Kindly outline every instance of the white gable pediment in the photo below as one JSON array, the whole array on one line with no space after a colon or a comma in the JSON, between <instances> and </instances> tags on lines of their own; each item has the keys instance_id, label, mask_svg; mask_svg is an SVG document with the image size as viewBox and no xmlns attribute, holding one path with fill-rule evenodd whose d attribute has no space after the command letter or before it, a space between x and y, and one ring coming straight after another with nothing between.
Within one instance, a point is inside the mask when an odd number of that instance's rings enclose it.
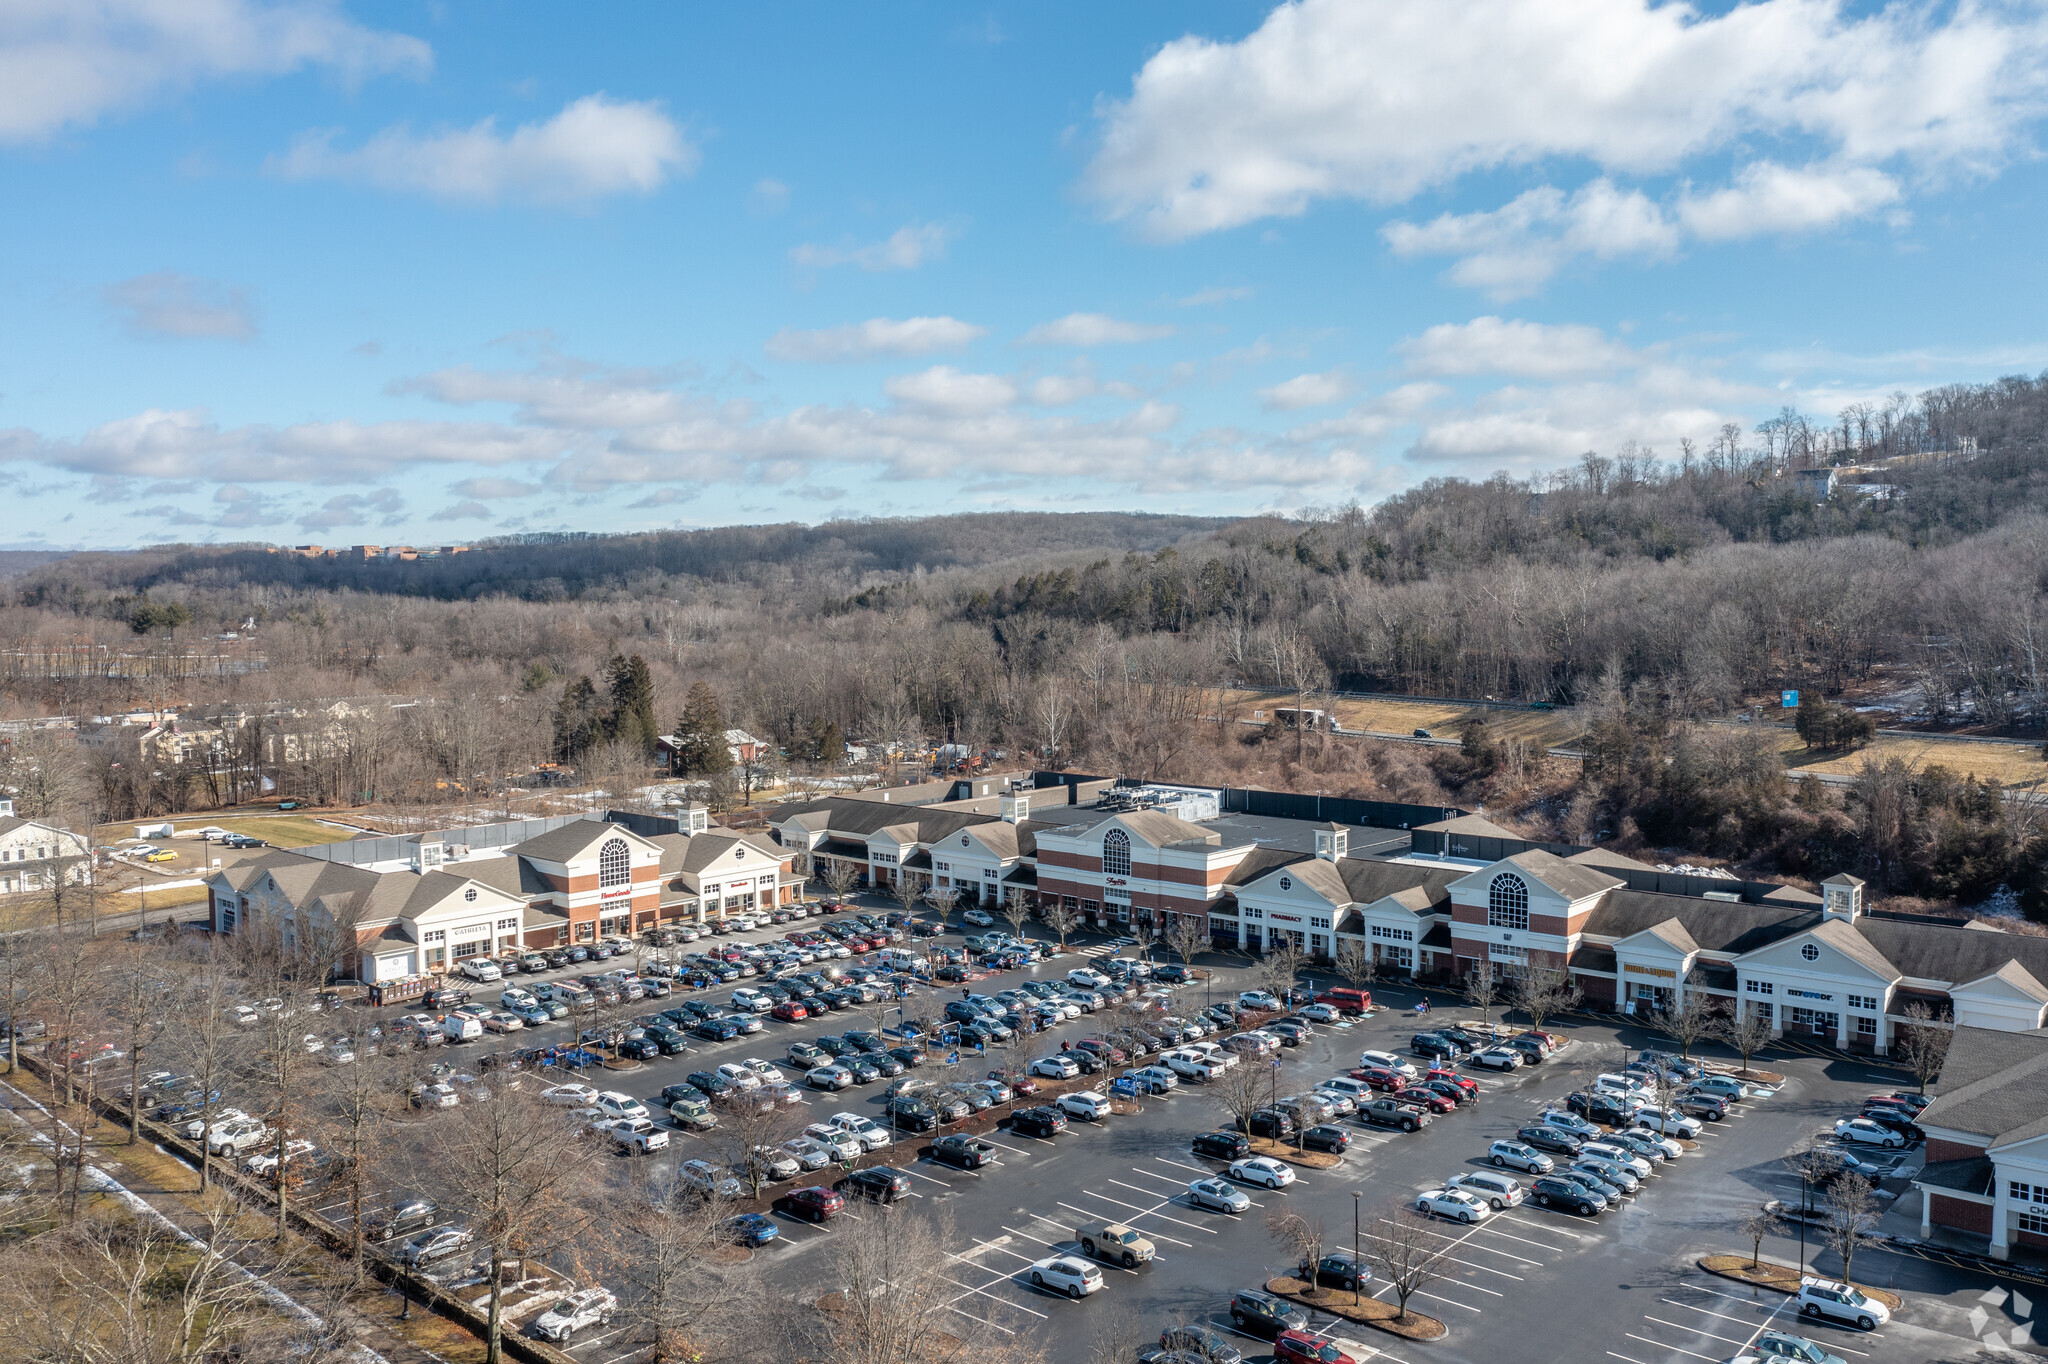
<instances>
[{"instance_id":1,"label":"white gable pediment","mask_svg":"<svg viewBox=\"0 0 2048 1364\"><path fill-rule=\"evenodd\" d=\"M1644 961L1654 960L1666 964L1684 963L1693 955L1650 931L1646 930L1615 942L1613 946L1616 955Z\"/></svg>"},{"instance_id":2,"label":"white gable pediment","mask_svg":"<svg viewBox=\"0 0 2048 1364\"><path fill-rule=\"evenodd\" d=\"M1349 903L1348 899L1341 901L1333 901L1313 886L1291 867L1285 867L1256 878L1238 890L1237 898L1242 903L1293 905L1324 910L1333 910Z\"/></svg>"},{"instance_id":3,"label":"white gable pediment","mask_svg":"<svg viewBox=\"0 0 2048 1364\"><path fill-rule=\"evenodd\" d=\"M476 881L466 880L459 886L454 888L411 916L413 922L422 925L473 918L480 913L523 911L526 901Z\"/></svg>"},{"instance_id":4,"label":"white gable pediment","mask_svg":"<svg viewBox=\"0 0 2048 1364\"><path fill-rule=\"evenodd\" d=\"M1881 986L1890 986L1891 978L1875 972L1828 943L1819 940L1811 933L1802 933L1737 957L1736 964L1742 968L1814 974L1868 981Z\"/></svg>"},{"instance_id":5,"label":"white gable pediment","mask_svg":"<svg viewBox=\"0 0 2048 1364\"><path fill-rule=\"evenodd\" d=\"M2015 984L1993 974L1967 984L1954 987L1948 992L1953 1000L1981 1001L1987 1003L2010 1004L2039 1009L2043 1003L2038 997Z\"/></svg>"}]
</instances>

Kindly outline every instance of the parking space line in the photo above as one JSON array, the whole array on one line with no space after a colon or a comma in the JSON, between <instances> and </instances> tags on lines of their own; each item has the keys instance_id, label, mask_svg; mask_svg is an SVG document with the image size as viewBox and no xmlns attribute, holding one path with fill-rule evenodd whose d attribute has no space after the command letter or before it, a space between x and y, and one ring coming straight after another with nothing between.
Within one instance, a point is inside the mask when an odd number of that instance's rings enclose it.
<instances>
[{"instance_id":1,"label":"parking space line","mask_svg":"<svg viewBox=\"0 0 2048 1364\"><path fill-rule=\"evenodd\" d=\"M1667 1297L1660 1300L1673 1306L1741 1324L1755 1324L1748 1319L1736 1317L1725 1313L1716 1312L1711 1309L1681 1302Z\"/></svg>"},{"instance_id":2,"label":"parking space line","mask_svg":"<svg viewBox=\"0 0 2048 1364\"><path fill-rule=\"evenodd\" d=\"M1484 1232L1543 1249L1560 1251L1567 1248L1545 1243L1499 1230L1496 1223L1504 1219L1494 1218L1482 1224L1480 1229Z\"/></svg>"},{"instance_id":3,"label":"parking space line","mask_svg":"<svg viewBox=\"0 0 2048 1364\"><path fill-rule=\"evenodd\" d=\"M1624 1361L1624 1364L1641 1364L1641 1361L1637 1361L1630 1357L1621 1355L1612 1351L1605 1352L1613 1359Z\"/></svg>"},{"instance_id":4,"label":"parking space line","mask_svg":"<svg viewBox=\"0 0 2048 1364\"><path fill-rule=\"evenodd\" d=\"M1044 1320L1049 1319L1048 1314L1018 1303L1000 1297L987 1291L988 1286L998 1283L1015 1283L1015 1276L1006 1274L990 1281L988 1285L978 1288L947 1278L957 1286L967 1289L969 1293L979 1294L1008 1306L1027 1312Z\"/></svg>"},{"instance_id":5,"label":"parking space line","mask_svg":"<svg viewBox=\"0 0 2048 1364\"><path fill-rule=\"evenodd\" d=\"M1050 1249L1066 1243L1067 1237L1059 1242L1047 1241L1042 1238L1021 1231L1006 1224L1001 1224L1004 1230L1016 1236L1031 1240Z\"/></svg>"},{"instance_id":6,"label":"parking space line","mask_svg":"<svg viewBox=\"0 0 2048 1364\"><path fill-rule=\"evenodd\" d=\"M921 1179L947 1188L951 1187L949 1182L935 1179L911 1169L903 1168L903 1173L915 1178Z\"/></svg>"},{"instance_id":7,"label":"parking space line","mask_svg":"<svg viewBox=\"0 0 2048 1364\"><path fill-rule=\"evenodd\" d=\"M1601 1240L1605 1238L1595 1235L1587 1235L1545 1222L1541 1223L1519 1219L1500 1218L1495 1220L1496 1223L1512 1220L1513 1224L1532 1230L1545 1230L1580 1242Z\"/></svg>"},{"instance_id":8,"label":"parking space line","mask_svg":"<svg viewBox=\"0 0 2048 1364\"><path fill-rule=\"evenodd\" d=\"M1158 1213L1156 1209L1141 1209L1137 1206L1109 1196L1084 1189L1080 1191L1083 1196L1092 1196L1124 1208L1132 1209L1136 1216L1155 1215L1172 1222L1193 1228L1195 1224L1181 1222L1177 1219ZM1192 1243L1185 1242L1158 1232L1152 1232L1153 1236L1184 1248L1193 1249ZM1081 1213L1085 1217L1098 1216L1092 1212L1061 1202L1059 1206ZM1194 1228L1204 1230L1213 1230L1206 1228Z\"/></svg>"},{"instance_id":9,"label":"parking space line","mask_svg":"<svg viewBox=\"0 0 2048 1364\"><path fill-rule=\"evenodd\" d=\"M1705 1361L1709 1364L1722 1364L1718 1358L1704 1355L1675 1346L1669 1346L1650 1338L1640 1336L1631 1332L1626 1334L1629 1338L1649 1344L1657 1348L1671 1351Z\"/></svg>"},{"instance_id":10,"label":"parking space line","mask_svg":"<svg viewBox=\"0 0 2048 1364\"><path fill-rule=\"evenodd\" d=\"M1734 1345L1740 1348L1746 1348L1748 1341L1719 1335L1702 1329L1688 1327L1645 1314L1645 1320L1682 1331L1691 1331L1698 1336Z\"/></svg>"},{"instance_id":11,"label":"parking space line","mask_svg":"<svg viewBox=\"0 0 2048 1364\"><path fill-rule=\"evenodd\" d=\"M1174 1201L1181 1195L1178 1191L1142 1215L1153 1215L1189 1228L1215 1234L1217 1229L1174 1218L1158 1210L1167 1206L1180 1206ZM1108 1183L1150 1196L1158 1196L1156 1191L1126 1184L1119 1180L1111 1179ZM1107 1197L1106 1195L1092 1194L1097 1197ZM1083 1193L1093 1193L1084 1189Z\"/></svg>"},{"instance_id":12,"label":"parking space line","mask_svg":"<svg viewBox=\"0 0 2048 1364\"><path fill-rule=\"evenodd\" d=\"M1483 1272L1487 1272L1519 1282L1524 1281L1523 1276L1466 1261L1448 1253L1448 1249L1453 1249L1465 1243L1465 1238L1455 1238L1445 1237L1431 1229L1434 1235L1451 1242L1451 1246L1443 1253L1443 1259ZM1362 1234L1371 1239L1384 1241L1388 1238L1367 1232ZM1494 1296L1504 1296L1491 1290L1477 1288L1477 1285L1466 1285L1480 1291L1490 1293ZM1394 1225L1383 1219L1381 1224Z\"/></svg>"},{"instance_id":13,"label":"parking space line","mask_svg":"<svg viewBox=\"0 0 2048 1364\"><path fill-rule=\"evenodd\" d=\"M1183 1162L1170 1160L1163 1157L1153 1157L1156 1161L1182 1169L1191 1171L1206 1177L1214 1177L1216 1172L1208 1168L1189 1165Z\"/></svg>"}]
</instances>

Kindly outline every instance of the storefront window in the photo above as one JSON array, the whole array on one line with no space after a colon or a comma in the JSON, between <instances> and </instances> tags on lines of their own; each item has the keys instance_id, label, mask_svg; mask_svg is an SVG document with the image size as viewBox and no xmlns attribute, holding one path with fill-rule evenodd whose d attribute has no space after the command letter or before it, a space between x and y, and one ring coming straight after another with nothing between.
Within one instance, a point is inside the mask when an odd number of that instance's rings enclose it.
<instances>
[{"instance_id":1,"label":"storefront window","mask_svg":"<svg viewBox=\"0 0 2048 1364\"><path fill-rule=\"evenodd\" d=\"M588 921L575 924L575 940L580 943L585 943L595 940L595 925Z\"/></svg>"}]
</instances>

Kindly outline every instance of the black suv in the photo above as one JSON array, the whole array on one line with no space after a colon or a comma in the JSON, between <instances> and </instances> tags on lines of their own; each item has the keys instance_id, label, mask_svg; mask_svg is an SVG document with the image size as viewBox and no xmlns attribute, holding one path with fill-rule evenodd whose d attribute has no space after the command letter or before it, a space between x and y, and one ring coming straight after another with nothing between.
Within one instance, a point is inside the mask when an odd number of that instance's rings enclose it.
<instances>
[{"instance_id":1,"label":"black suv","mask_svg":"<svg viewBox=\"0 0 2048 1364\"><path fill-rule=\"evenodd\" d=\"M1023 1135L1038 1137L1051 1137L1067 1127L1066 1116L1054 1107L1038 1106L1014 1112L1010 1118L1011 1129Z\"/></svg>"},{"instance_id":2,"label":"black suv","mask_svg":"<svg viewBox=\"0 0 2048 1364\"><path fill-rule=\"evenodd\" d=\"M1579 1091L1568 1096L1567 1103L1569 1110L1593 1122L1608 1126L1623 1126L1629 1122L1632 1115L1627 1106L1610 1096L1595 1092Z\"/></svg>"},{"instance_id":3,"label":"black suv","mask_svg":"<svg viewBox=\"0 0 2048 1364\"><path fill-rule=\"evenodd\" d=\"M1296 1124L1286 1113L1270 1108L1263 1108L1253 1112L1244 1121L1245 1128L1251 1136L1278 1140L1292 1137Z\"/></svg>"},{"instance_id":4,"label":"black suv","mask_svg":"<svg viewBox=\"0 0 2048 1364\"><path fill-rule=\"evenodd\" d=\"M1535 1148L1568 1156L1577 1156L1582 1144L1572 1133L1545 1125L1520 1128L1516 1136L1519 1140Z\"/></svg>"},{"instance_id":5,"label":"black suv","mask_svg":"<svg viewBox=\"0 0 2048 1364\"><path fill-rule=\"evenodd\" d=\"M884 1110L896 1127L904 1131L919 1133L929 1131L940 1123L939 1115L932 1107L910 1095L896 1095L887 1100Z\"/></svg>"},{"instance_id":6,"label":"black suv","mask_svg":"<svg viewBox=\"0 0 2048 1364\"><path fill-rule=\"evenodd\" d=\"M1600 1193L1585 1188L1573 1181L1555 1176L1542 1176L1532 1181L1531 1192L1537 1204L1548 1207L1553 1206L1574 1210L1589 1217L1606 1206L1606 1199Z\"/></svg>"},{"instance_id":7,"label":"black suv","mask_svg":"<svg viewBox=\"0 0 2048 1364\"><path fill-rule=\"evenodd\" d=\"M905 1174L890 1167L878 1166L857 1170L834 1185L835 1190L849 1197L880 1203L891 1203L908 1197L911 1192L910 1180Z\"/></svg>"},{"instance_id":8,"label":"black suv","mask_svg":"<svg viewBox=\"0 0 2048 1364\"><path fill-rule=\"evenodd\" d=\"M1456 1044L1433 1032L1417 1033L1411 1040L1411 1050L1418 1055L1433 1058L1455 1060L1461 1053Z\"/></svg>"},{"instance_id":9,"label":"black suv","mask_svg":"<svg viewBox=\"0 0 2048 1364\"><path fill-rule=\"evenodd\" d=\"M1232 1323L1242 1332L1270 1339L1275 1338L1284 1331L1306 1329L1310 1319L1308 1313L1284 1299L1262 1291L1244 1290L1234 1295L1229 1308Z\"/></svg>"},{"instance_id":10,"label":"black suv","mask_svg":"<svg viewBox=\"0 0 2048 1364\"><path fill-rule=\"evenodd\" d=\"M1314 1280L1318 1286L1339 1288L1356 1291L1372 1280L1371 1268L1359 1263L1348 1250L1325 1254L1316 1264ZM1303 1262L1296 1270L1296 1277L1304 1279L1309 1277L1307 1264Z\"/></svg>"},{"instance_id":11,"label":"black suv","mask_svg":"<svg viewBox=\"0 0 2048 1364\"><path fill-rule=\"evenodd\" d=\"M1191 1147L1194 1154L1215 1159L1236 1160L1252 1153L1250 1143L1244 1136L1234 1132L1207 1132L1198 1134L1192 1138Z\"/></svg>"}]
</instances>

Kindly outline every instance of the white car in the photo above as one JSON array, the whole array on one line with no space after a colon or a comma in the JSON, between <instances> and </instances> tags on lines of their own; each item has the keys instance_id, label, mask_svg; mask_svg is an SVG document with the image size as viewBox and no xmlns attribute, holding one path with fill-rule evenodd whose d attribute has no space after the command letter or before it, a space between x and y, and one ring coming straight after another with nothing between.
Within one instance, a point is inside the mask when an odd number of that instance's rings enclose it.
<instances>
[{"instance_id":1,"label":"white car","mask_svg":"<svg viewBox=\"0 0 2048 1364\"><path fill-rule=\"evenodd\" d=\"M852 1071L836 1064L825 1064L805 1072L805 1083L814 1089L839 1090L852 1085L856 1079Z\"/></svg>"},{"instance_id":2,"label":"white car","mask_svg":"<svg viewBox=\"0 0 2048 1364\"><path fill-rule=\"evenodd\" d=\"M1108 1097L1096 1091L1080 1091L1059 1096L1055 1106L1068 1115L1086 1121L1100 1121L1110 1115L1112 1107Z\"/></svg>"},{"instance_id":3,"label":"white car","mask_svg":"<svg viewBox=\"0 0 2048 1364\"><path fill-rule=\"evenodd\" d=\"M1111 982L1108 976L1089 968L1075 968L1067 973L1066 979L1074 985L1090 990L1098 990L1108 986Z\"/></svg>"},{"instance_id":4,"label":"white car","mask_svg":"<svg viewBox=\"0 0 2048 1364\"><path fill-rule=\"evenodd\" d=\"M615 1118L648 1119L652 1116L642 1102L618 1091L605 1091L597 1094L592 1101L593 1105L610 1117Z\"/></svg>"},{"instance_id":5,"label":"white car","mask_svg":"<svg viewBox=\"0 0 2048 1364\"><path fill-rule=\"evenodd\" d=\"M1690 1139L1698 1137L1702 1127L1698 1120L1671 1110L1663 1110L1647 1106L1635 1113L1635 1123L1639 1126L1664 1135Z\"/></svg>"},{"instance_id":6,"label":"white car","mask_svg":"<svg viewBox=\"0 0 2048 1364\"><path fill-rule=\"evenodd\" d=\"M248 1114L239 1108L227 1107L216 1111L210 1122L200 1119L193 1119L182 1124L183 1130L190 1139L197 1140L209 1132L217 1130L234 1121L249 1118Z\"/></svg>"},{"instance_id":7,"label":"white car","mask_svg":"<svg viewBox=\"0 0 2048 1364\"><path fill-rule=\"evenodd\" d=\"M1835 1136L1842 1141L1874 1145L1884 1149L1902 1148L1907 1142L1904 1135L1864 1118L1858 1117L1838 1121L1834 1127Z\"/></svg>"},{"instance_id":8,"label":"white car","mask_svg":"<svg viewBox=\"0 0 2048 1364\"><path fill-rule=\"evenodd\" d=\"M1310 1091L1311 1096L1329 1105L1333 1116L1346 1117L1353 1115L1356 1111L1358 1101L1354 1096L1346 1092L1319 1086Z\"/></svg>"},{"instance_id":9,"label":"white car","mask_svg":"<svg viewBox=\"0 0 2048 1364\"><path fill-rule=\"evenodd\" d=\"M1033 1263L1025 1275L1032 1285L1052 1291L1057 1291L1077 1299L1100 1290L1104 1285L1104 1276L1098 1267L1077 1257L1055 1256Z\"/></svg>"},{"instance_id":10,"label":"white car","mask_svg":"<svg viewBox=\"0 0 2048 1364\"><path fill-rule=\"evenodd\" d=\"M460 1096L454 1086L446 1081L439 1081L414 1086L410 1095L412 1105L422 1108L451 1108L460 1105Z\"/></svg>"},{"instance_id":11,"label":"white car","mask_svg":"<svg viewBox=\"0 0 2048 1364\"><path fill-rule=\"evenodd\" d=\"M279 1161L275 1149L262 1151L248 1158L242 1167L252 1175L267 1176L277 1168ZM286 1142L284 1158L287 1162L296 1157L307 1154L316 1149L314 1143L305 1139L292 1139Z\"/></svg>"},{"instance_id":12,"label":"white car","mask_svg":"<svg viewBox=\"0 0 2048 1364\"><path fill-rule=\"evenodd\" d=\"M602 1288L587 1288L571 1293L559 1301L535 1321L532 1329L537 1336L551 1342L567 1341L578 1329L588 1326L607 1324L618 1303L614 1295Z\"/></svg>"},{"instance_id":13,"label":"white car","mask_svg":"<svg viewBox=\"0 0 2048 1364\"><path fill-rule=\"evenodd\" d=\"M1061 1080L1074 1078L1080 1074L1079 1067L1073 1062L1057 1055L1053 1055L1034 1059L1027 1068L1027 1074Z\"/></svg>"},{"instance_id":14,"label":"white car","mask_svg":"<svg viewBox=\"0 0 2048 1364\"><path fill-rule=\"evenodd\" d=\"M979 927L992 927L995 922L994 918L983 910L971 909L964 912L961 916L963 923Z\"/></svg>"},{"instance_id":15,"label":"white car","mask_svg":"<svg viewBox=\"0 0 2048 1364\"><path fill-rule=\"evenodd\" d=\"M1251 1201L1245 1193L1221 1179L1207 1178L1193 1181L1188 1185L1188 1196L1190 1203L1199 1208L1207 1208L1232 1214L1243 1213L1251 1207Z\"/></svg>"},{"instance_id":16,"label":"white car","mask_svg":"<svg viewBox=\"0 0 2048 1364\"><path fill-rule=\"evenodd\" d=\"M830 1146L812 1136L806 1135L785 1142L782 1149L796 1158L803 1170L807 1172L819 1170L843 1158L836 1141Z\"/></svg>"},{"instance_id":17,"label":"white car","mask_svg":"<svg viewBox=\"0 0 2048 1364\"><path fill-rule=\"evenodd\" d=\"M1231 1179L1276 1190L1292 1184L1296 1178L1294 1170L1283 1162L1270 1157L1254 1156L1234 1161L1225 1172Z\"/></svg>"},{"instance_id":18,"label":"white car","mask_svg":"<svg viewBox=\"0 0 2048 1364\"><path fill-rule=\"evenodd\" d=\"M759 1088L763 1082L763 1077L746 1064L739 1062L727 1062L716 1067L715 1073L733 1084L743 1091L749 1091Z\"/></svg>"},{"instance_id":19,"label":"white car","mask_svg":"<svg viewBox=\"0 0 2048 1364\"><path fill-rule=\"evenodd\" d=\"M257 1118L243 1117L215 1127L208 1133L208 1147L213 1153L223 1155L238 1155L259 1145L272 1135L266 1125Z\"/></svg>"},{"instance_id":20,"label":"white car","mask_svg":"<svg viewBox=\"0 0 2048 1364\"><path fill-rule=\"evenodd\" d=\"M1222 1074L1225 1068L1205 1053L1194 1048L1177 1048L1162 1052L1160 1060L1176 1074L1189 1079L1206 1081Z\"/></svg>"},{"instance_id":21,"label":"white car","mask_svg":"<svg viewBox=\"0 0 2048 1364\"><path fill-rule=\"evenodd\" d=\"M1595 1156L1612 1162L1635 1173L1639 1180L1648 1178L1652 1171L1652 1162L1618 1144L1602 1141L1593 1141L1582 1144L1582 1154Z\"/></svg>"},{"instance_id":22,"label":"white car","mask_svg":"<svg viewBox=\"0 0 2048 1364\"><path fill-rule=\"evenodd\" d=\"M1492 1143L1488 1152L1489 1162L1498 1168L1511 1168L1534 1174L1548 1174L1554 1169L1555 1163L1551 1157L1519 1141L1501 1140Z\"/></svg>"},{"instance_id":23,"label":"white car","mask_svg":"<svg viewBox=\"0 0 2048 1364\"><path fill-rule=\"evenodd\" d=\"M600 1094L592 1085L578 1083L565 1083L543 1090L541 1097L547 1102L569 1107L574 1107L594 1105Z\"/></svg>"},{"instance_id":24,"label":"white car","mask_svg":"<svg viewBox=\"0 0 2048 1364\"><path fill-rule=\"evenodd\" d=\"M1492 1209L1488 1204L1472 1194L1460 1188L1445 1187L1420 1193L1415 1204L1417 1211L1433 1216L1442 1216L1467 1224L1475 1223L1491 1215Z\"/></svg>"},{"instance_id":25,"label":"white car","mask_svg":"<svg viewBox=\"0 0 2048 1364\"><path fill-rule=\"evenodd\" d=\"M1361 1068L1382 1068L1392 1071L1411 1082L1419 1078L1419 1071L1408 1059L1391 1052L1369 1050L1361 1052L1359 1064Z\"/></svg>"},{"instance_id":26,"label":"white car","mask_svg":"<svg viewBox=\"0 0 2048 1364\"><path fill-rule=\"evenodd\" d=\"M1597 1075L1591 1087L1596 1092L1632 1097L1649 1103L1654 1097L1651 1088L1636 1077L1623 1073L1606 1073Z\"/></svg>"},{"instance_id":27,"label":"white car","mask_svg":"<svg viewBox=\"0 0 2048 1364\"><path fill-rule=\"evenodd\" d=\"M1481 1067L1506 1071L1517 1070L1522 1064L1523 1058L1519 1051L1504 1046L1487 1048L1476 1053L1470 1058L1470 1063Z\"/></svg>"},{"instance_id":28,"label":"white car","mask_svg":"<svg viewBox=\"0 0 2048 1364\"><path fill-rule=\"evenodd\" d=\"M1802 1278L1796 1301L1801 1316L1810 1319L1830 1319L1852 1324L1863 1331L1872 1331L1890 1321L1890 1311L1884 1304L1864 1294L1850 1284L1808 1276Z\"/></svg>"},{"instance_id":29,"label":"white car","mask_svg":"<svg viewBox=\"0 0 2048 1364\"><path fill-rule=\"evenodd\" d=\"M765 1084L786 1083L787 1077L781 1070L769 1062L759 1058L746 1058L740 1064L748 1068Z\"/></svg>"},{"instance_id":30,"label":"white car","mask_svg":"<svg viewBox=\"0 0 2048 1364\"><path fill-rule=\"evenodd\" d=\"M866 1148L865 1143L854 1133L827 1122L808 1124L804 1129L804 1138L816 1145L826 1153L826 1163L857 1160Z\"/></svg>"},{"instance_id":31,"label":"white car","mask_svg":"<svg viewBox=\"0 0 2048 1364\"><path fill-rule=\"evenodd\" d=\"M889 1145L892 1139L889 1131L865 1116L846 1113L836 1113L826 1120L832 1126L855 1137L870 1151Z\"/></svg>"},{"instance_id":32,"label":"white car","mask_svg":"<svg viewBox=\"0 0 2048 1364\"><path fill-rule=\"evenodd\" d=\"M490 961L479 958L472 958L461 963L459 967L460 972L470 979L482 983L496 982L502 979L502 973L499 967Z\"/></svg>"}]
</instances>

